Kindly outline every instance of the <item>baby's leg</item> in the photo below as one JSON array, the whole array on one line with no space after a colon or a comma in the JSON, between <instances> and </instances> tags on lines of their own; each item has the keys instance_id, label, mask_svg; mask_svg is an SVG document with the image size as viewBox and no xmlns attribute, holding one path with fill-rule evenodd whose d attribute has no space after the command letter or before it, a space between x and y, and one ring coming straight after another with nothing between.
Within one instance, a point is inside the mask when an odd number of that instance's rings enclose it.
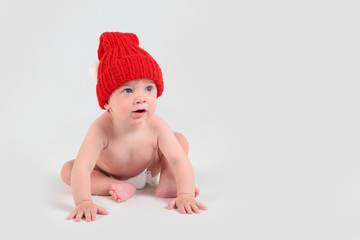
<instances>
[{"instance_id":1,"label":"baby's leg","mask_svg":"<svg viewBox=\"0 0 360 240\"><path fill-rule=\"evenodd\" d=\"M176 182L169 164L167 160L164 155L160 152L161 172L160 179L158 187L156 188L156 192L157 196L165 198L173 198L177 197L177 187ZM187 155L188 154L189 148L188 142L187 141L185 137L180 133L175 132L174 134L182 146ZM195 197L199 195L199 189L195 187Z\"/></svg>"},{"instance_id":2,"label":"baby's leg","mask_svg":"<svg viewBox=\"0 0 360 240\"><path fill-rule=\"evenodd\" d=\"M91 174L91 193L95 195L100 195L104 196L111 195L115 201L120 202L125 201L134 195L136 191L136 187L132 184L120 181L112 178L96 167ZM71 173L73 166L75 160L71 160L63 165L61 172L62 179L67 185L71 186Z\"/></svg>"},{"instance_id":3,"label":"baby's leg","mask_svg":"<svg viewBox=\"0 0 360 240\"><path fill-rule=\"evenodd\" d=\"M101 170L95 169L94 169L91 175L91 188L92 194L97 195L111 195L115 201L119 202L123 202L127 200L132 197L135 193L136 192L136 188L133 184L125 182L120 181L110 177L102 172Z\"/></svg>"}]
</instances>

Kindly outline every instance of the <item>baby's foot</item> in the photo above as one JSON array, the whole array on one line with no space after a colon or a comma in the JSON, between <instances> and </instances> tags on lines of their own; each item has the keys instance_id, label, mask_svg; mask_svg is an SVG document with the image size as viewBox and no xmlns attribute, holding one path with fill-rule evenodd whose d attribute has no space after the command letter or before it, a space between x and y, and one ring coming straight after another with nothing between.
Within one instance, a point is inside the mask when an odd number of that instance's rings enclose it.
<instances>
[{"instance_id":1,"label":"baby's foot","mask_svg":"<svg viewBox=\"0 0 360 240\"><path fill-rule=\"evenodd\" d=\"M136 188L133 184L125 182L118 182L110 184L109 193L114 199L117 202L123 202L127 200L132 197L135 193L136 192Z\"/></svg>"},{"instance_id":2,"label":"baby's foot","mask_svg":"<svg viewBox=\"0 0 360 240\"><path fill-rule=\"evenodd\" d=\"M156 192L157 196L164 198L173 198L177 197L177 188L176 184L163 184L165 185L160 185L156 188ZM200 190L196 187L195 188L195 199L199 194Z\"/></svg>"}]
</instances>

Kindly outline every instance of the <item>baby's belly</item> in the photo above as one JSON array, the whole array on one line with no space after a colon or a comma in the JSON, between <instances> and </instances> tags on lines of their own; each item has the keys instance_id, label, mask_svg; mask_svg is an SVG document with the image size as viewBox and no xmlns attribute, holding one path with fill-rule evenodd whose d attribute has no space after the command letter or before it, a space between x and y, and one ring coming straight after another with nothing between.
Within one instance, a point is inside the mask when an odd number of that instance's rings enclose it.
<instances>
[{"instance_id":1,"label":"baby's belly","mask_svg":"<svg viewBox=\"0 0 360 240\"><path fill-rule=\"evenodd\" d=\"M153 156L148 158L134 159L112 159L100 158L97 163L96 166L101 170L107 174L118 179L127 179L138 175L148 168L152 163L158 160L158 154L154 154Z\"/></svg>"}]
</instances>

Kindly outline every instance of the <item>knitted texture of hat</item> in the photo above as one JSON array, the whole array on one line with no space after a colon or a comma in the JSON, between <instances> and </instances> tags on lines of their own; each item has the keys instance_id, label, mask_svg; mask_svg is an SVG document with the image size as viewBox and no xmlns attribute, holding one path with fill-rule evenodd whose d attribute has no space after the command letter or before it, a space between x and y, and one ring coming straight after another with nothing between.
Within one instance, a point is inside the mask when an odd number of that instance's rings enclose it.
<instances>
[{"instance_id":1,"label":"knitted texture of hat","mask_svg":"<svg viewBox=\"0 0 360 240\"><path fill-rule=\"evenodd\" d=\"M153 80L157 88L157 97L161 97L164 87L161 69L155 60L146 51L139 47L139 41L137 36L132 33L108 32L104 32L100 37L100 42L98 50L99 67L98 67L96 91L99 104L99 106L103 109L113 91L120 87L123 84L129 81L137 79L146 79Z\"/></svg>"}]
</instances>

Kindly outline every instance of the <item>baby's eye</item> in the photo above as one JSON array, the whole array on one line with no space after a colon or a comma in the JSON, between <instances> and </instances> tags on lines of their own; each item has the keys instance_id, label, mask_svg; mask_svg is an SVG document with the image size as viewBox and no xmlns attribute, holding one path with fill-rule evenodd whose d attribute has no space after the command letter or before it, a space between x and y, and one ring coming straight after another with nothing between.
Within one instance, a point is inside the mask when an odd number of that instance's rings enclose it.
<instances>
[{"instance_id":1,"label":"baby's eye","mask_svg":"<svg viewBox=\"0 0 360 240\"><path fill-rule=\"evenodd\" d=\"M131 90L133 89L127 88L123 90L123 93L127 94L131 94L133 91Z\"/></svg>"},{"instance_id":2,"label":"baby's eye","mask_svg":"<svg viewBox=\"0 0 360 240\"><path fill-rule=\"evenodd\" d=\"M153 88L152 86L147 86L145 89L146 92L151 92Z\"/></svg>"}]
</instances>

